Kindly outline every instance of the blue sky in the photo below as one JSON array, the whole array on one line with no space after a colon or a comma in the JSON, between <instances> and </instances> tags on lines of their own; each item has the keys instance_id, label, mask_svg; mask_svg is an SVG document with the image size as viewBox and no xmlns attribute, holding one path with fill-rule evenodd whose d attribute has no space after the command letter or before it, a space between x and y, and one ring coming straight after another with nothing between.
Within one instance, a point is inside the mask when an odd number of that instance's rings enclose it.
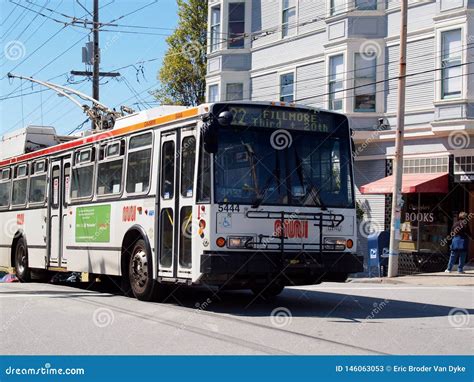
<instances>
[{"instance_id":1,"label":"blue sky","mask_svg":"<svg viewBox=\"0 0 474 382\"><path fill-rule=\"evenodd\" d=\"M89 30L79 27L65 26L50 18L60 21L72 21L65 16L92 18L75 0L17 0L13 1L42 14L46 17L5 0L0 0L0 40L2 48L0 52L0 108L1 116L0 135L30 124L54 126L59 134L68 134L87 118L78 107L68 100L49 90L36 92L45 88L17 79L9 79L5 77L9 71L24 76L33 76L38 79L47 80L56 77L51 81L63 85L67 83L69 70L84 70L85 66L82 62L81 50L87 41ZM122 75L121 80L107 79L101 81L100 94L100 101L112 107L117 106L124 103L138 110L137 102L153 101L153 97L146 92L148 88L155 89L159 86L156 77L167 47L164 35L170 34L177 23L177 8L175 0L125 0L100 0L100 22L109 22L149 4L150 5L115 22L123 25L144 26L163 29L143 29L123 27L103 27L111 32L100 32L101 58L101 71L109 71L132 64L136 65L119 70ZM92 83L89 79L84 82L68 85L91 96ZM85 9L92 10L92 0L80 0ZM83 81L84 77L75 76L74 82ZM159 60L140 64L139 62L156 58ZM140 100L134 95L134 91L138 92ZM25 95L32 92L36 94ZM129 31L134 33L123 33Z\"/></svg>"}]
</instances>

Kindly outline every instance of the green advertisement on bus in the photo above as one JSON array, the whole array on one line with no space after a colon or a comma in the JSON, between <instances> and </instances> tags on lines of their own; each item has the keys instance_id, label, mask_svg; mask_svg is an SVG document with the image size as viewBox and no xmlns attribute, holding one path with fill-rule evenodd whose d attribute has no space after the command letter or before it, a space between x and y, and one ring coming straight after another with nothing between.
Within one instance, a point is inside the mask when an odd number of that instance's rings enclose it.
<instances>
[{"instance_id":1,"label":"green advertisement on bus","mask_svg":"<svg viewBox=\"0 0 474 382\"><path fill-rule=\"evenodd\" d=\"M102 205L98 206L79 207L76 211L76 221L75 230L76 242L82 242L105 243L110 242L110 219L111 205Z\"/></svg>"}]
</instances>

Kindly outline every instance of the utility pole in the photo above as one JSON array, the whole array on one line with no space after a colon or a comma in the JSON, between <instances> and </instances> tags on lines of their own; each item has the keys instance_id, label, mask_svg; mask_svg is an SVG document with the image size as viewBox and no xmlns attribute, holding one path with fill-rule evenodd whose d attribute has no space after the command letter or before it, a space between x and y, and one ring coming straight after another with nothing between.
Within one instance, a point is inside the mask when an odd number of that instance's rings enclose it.
<instances>
[{"instance_id":1,"label":"utility pole","mask_svg":"<svg viewBox=\"0 0 474 382\"><path fill-rule=\"evenodd\" d=\"M100 94L99 90L100 86L100 77L119 77L121 73L109 72L100 72L100 61L101 59L99 41L99 32L102 25L99 21L99 0L93 0L93 13L92 15L93 19L92 23L87 20L76 20L75 22L79 23L79 21L87 25L92 24L92 32L93 36L92 49L90 53L86 43L86 51L85 58L83 55L83 63L92 64L92 71L81 71L71 70L72 75L92 77L92 98L99 102ZM92 121L92 131L96 128L94 121ZM94 103L93 108L97 107ZM112 25L111 23L106 25Z\"/></svg>"},{"instance_id":2,"label":"utility pole","mask_svg":"<svg viewBox=\"0 0 474 382\"><path fill-rule=\"evenodd\" d=\"M100 61L99 38L99 0L94 0L93 5L93 98L99 102L99 67Z\"/></svg>"},{"instance_id":3,"label":"utility pole","mask_svg":"<svg viewBox=\"0 0 474 382\"><path fill-rule=\"evenodd\" d=\"M400 44L399 76L398 79L398 97L397 120L397 127L395 145L394 170L394 183L392 201L390 238L388 272L388 277L394 277L398 276L399 251L401 216L401 209L403 204L402 197L403 156L404 134L405 102L406 78L406 63L407 41L407 22L408 0L401 0L401 21Z\"/></svg>"}]
</instances>

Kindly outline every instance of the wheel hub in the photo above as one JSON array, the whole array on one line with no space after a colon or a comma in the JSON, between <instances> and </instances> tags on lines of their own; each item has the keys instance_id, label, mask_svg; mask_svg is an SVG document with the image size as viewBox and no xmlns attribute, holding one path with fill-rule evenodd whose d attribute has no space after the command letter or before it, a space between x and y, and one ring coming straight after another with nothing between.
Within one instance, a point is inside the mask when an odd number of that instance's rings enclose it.
<instances>
[{"instance_id":1,"label":"wheel hub","mask_svg":"<svg viewBox=\"0 0 474 382\"><path fill-rule=\"evenodd\" d=\"M146 252L142 250L139 250L134 253L132 260L132 273L133 279L137 286L143 288L147 281L147 259Z\"/></svg>"}]
</instances>

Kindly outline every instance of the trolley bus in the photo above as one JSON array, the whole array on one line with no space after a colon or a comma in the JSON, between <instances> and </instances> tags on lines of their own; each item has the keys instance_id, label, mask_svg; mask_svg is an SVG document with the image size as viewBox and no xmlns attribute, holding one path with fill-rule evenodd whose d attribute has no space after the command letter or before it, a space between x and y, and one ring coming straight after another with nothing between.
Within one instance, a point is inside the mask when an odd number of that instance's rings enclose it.
<instances>
[{"instance_id":1,"label":"trolley bus","mask_svg":"<svg viewBox=\"0 0 474 382\"><path fill-rule=\"evenodd\" d=\"M32 271L85 272L95 275L119 276L135 297L142 300L154 299L166 284L210 285L222 288L251 289L254 293L270 296L279 294L285 286L315 284L325 281L344 282L349 274L363 271L363 259L356 252L356 218L350 128L344 115L314 108L282 103L232 102L207 104L163 116L151 109L116 119L114 128L11 157L0 159L0 217L3 228L0 233L0 266L11 268L22 282L30 282Z\"/></svg>"}]
</instances>

